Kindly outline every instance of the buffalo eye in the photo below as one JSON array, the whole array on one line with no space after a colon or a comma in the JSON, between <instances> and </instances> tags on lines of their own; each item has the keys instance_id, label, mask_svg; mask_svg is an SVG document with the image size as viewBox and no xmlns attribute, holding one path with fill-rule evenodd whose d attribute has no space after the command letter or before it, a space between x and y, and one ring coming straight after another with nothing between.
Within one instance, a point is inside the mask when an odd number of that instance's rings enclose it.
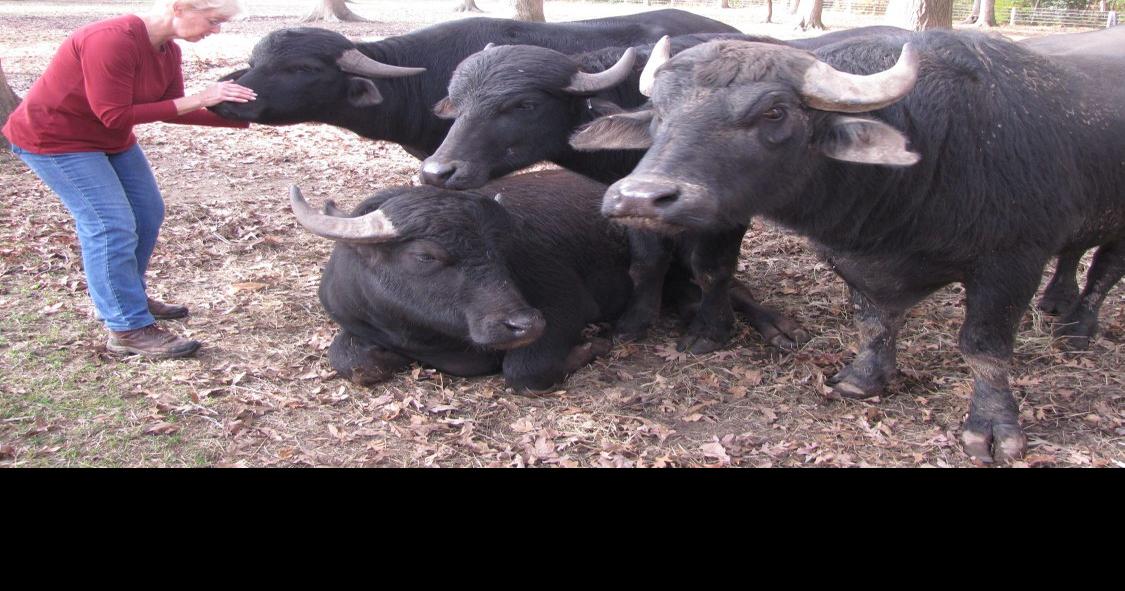
<instances>
[{"instance_id":1,"label":"buffalo eye","mask_svg":"<svg viewBox=\"0 0 1125 591\"><path fill-rule=\"evenodd\" d=\"M763 119L776 122L784 119L786 114L785 109L778 107L773 107L766 111L762 115Z\"/></svg>"},{"instance_id":2,"label":"buffalo eye","mask_svg":"<svg viewBox=\"0 0 1125 591\"><path fill-rule=\"evenodd\" d=\"M428 265L438 262L438 259L432 255L424 252L414 253L414 257L417 262Z\"/></svg>"},{"instance_id":3,"label":"buffalo eye","mask_svg":"<svg viewBox=\"0 0 1125 591\"><path fill-rule=\"evenodd\" d=\"M536 102L532 101L524 101L519 103L516 107L519 110L526 111L530 111L535 109L539 106Z\"/></svg>"}]
</instances>

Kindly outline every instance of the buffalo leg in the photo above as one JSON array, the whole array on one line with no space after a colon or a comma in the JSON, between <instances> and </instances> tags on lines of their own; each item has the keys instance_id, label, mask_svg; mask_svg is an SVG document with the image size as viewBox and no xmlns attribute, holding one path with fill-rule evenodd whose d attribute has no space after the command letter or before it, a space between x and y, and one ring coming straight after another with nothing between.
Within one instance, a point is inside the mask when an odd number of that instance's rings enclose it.
<instances>
[{"instance_id":1,"label":"buffalo leg","mask_svg":"<svg viewBox=\"0 0 1125 591\"><path fill-rule=\"evenodd\" d=\"M684 238L690 241L692 277L701 290L701 299L697 310L685 334L678 342L677 350L701 354L722 348L729 340L733 331L734 319L730 296L730 286L736 266L742 239L747 227L743 226L733 231L713 234L699 234Z\"/></svg>"},{"instance_id":2,"label":"buffalo leg","mask_svg":"<svg viewBox=\"0 0 1125 591\"><path fill-rule=\"evenodd\" d=\"M859 341L858 354L848 365L828 380L828 384L841 396L852 398L866 398L880 394L896 372L896 336L904 321L905 308L890 308L878 305L854 287L850 291L855 314L855 320Z\"/></svg>"},{"instance_id":3,"label":"buffalo leg","mask_svg":"<svg viewBox=\"0 0 1125 591\"><path fill-rule=\"evenodd\" d=\"M1096 334L1098 322L1098 313L1108 293L1125 273L1125 242L1119 241L1105 244L1096 250L1087 278L1086 285L1081 295L1064 317L1055 330L1056 336L1062 337L1064 345L1071 348L1082 349L1087 348L1092 337Z\"/></svg>"},{"instance_id":4,"label":"buffalo leg","mask_svg":"<svg viewBox=\"0 0 1125 591\"><path fill-rule=\"evenodd\" d=\"M1057 259L1055 272L1038 304L1038 308L1045 313L1058 316L1063 314L1070 309L1078 298L1079 292L1076 276L1077 268L1085 250L1076 250L1060 253Z\"/></svg>"},{"instance_id":5,"label":"buffalo leg","mask_svg":"<svg viewBox=\"0 0 1125 591\"><path fill-rule=\"evenodd\" d=\"M358 385L367 386L389 379L394 373L411 363L410 359L375 344L366 343L354 334L340 330L329 347L328 354L330 363L340 376L349 379Z\"/></svg>"},{"instance_id":6,"label":"buffalo leg","mask_svg":"<svg viewBox=\"0 0 1125 591\"><path fill-rule=\"evenodd\" d=\"M587 343L582 343L582 332L587 321L580 310L584 307L569 299L543 303L540 307L544 317L551 319L541 337L528 345L505 352L502 367L506 383L514 388L541 392L550 390L563 381L569 374L588 363L599 354L609 350L603 340Z\"/></svg>"},{"instance_id":7,"label":"buffalo leg","mask_svg":"<svg viewBox=\"0 0 1125 591\"><path fill-rule=\"evenodd\" d=\"M966 282L966 313L959 339L960 350L970 368L973 379L973 390L968 418L965 422L962 437L966 452L982 462L1005 461L1021 457L1025 453L1027 441L1018 421L1018 406L1011 394L1008 376L1019 321L1034 294L1042 273L1042 262L1038 266L1010 258L1005 261L979 268L979 275Z\"/></svg>"},{"instance_id":8,"label":"buffalo leg","mask_svg":"<svg viewBox=\"0 0 1125 591\"><path fill-rule=\"evenodd\" d=\"M674 253L670 240L652 232L629 230L629 241L631 258L629 273L633 283L633 293L625 311L615 325L615 333L618 337L629 340L643 338L660 314L664 280Z\"/></svg>"}]
</instances>

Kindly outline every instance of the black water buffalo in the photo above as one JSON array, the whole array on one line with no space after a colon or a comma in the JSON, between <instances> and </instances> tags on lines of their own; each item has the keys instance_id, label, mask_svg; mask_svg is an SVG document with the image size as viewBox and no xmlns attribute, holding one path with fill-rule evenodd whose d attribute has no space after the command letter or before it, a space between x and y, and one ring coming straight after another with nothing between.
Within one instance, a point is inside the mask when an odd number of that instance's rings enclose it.
<instances>
[{"instance_id":1,"label":"black water buffalo","mask_svg":"<svg viewBox=\"0 0 1125 591\"><path fill-rule=\"evenodd\" d=\"M1083 293L1065 317L1061 334L1087 339L1095 333L1099 306L1125 269L1125 103L1097 80L1005 40L974 33L935 30L914 34L906 47L876 39L845 42L812 53L761 43L715 42L693 47L658 67L650 111L600 119L574 137L575 144L594 147L608 130L650 136L651 147L633 173L610 188L603 203L604 215L648 218L669 228L717 229L736 227L755 215L764 215L811 237L852 290L860 339L857 357L830 380L836 392L849 397L869 397L882 391L895 370L895 340L908 309L939 287L962 282L967 297L959 347L974 377L973 394L962 437L967 452L983 461L1020 457L1027 447L1007 378L1018 323L1039 283L1045 263L1055 254L1098 247ZM619 146L619 136L605 140Z\"/></svg>"},{"instance_id":2,"label":"black water buffalo","mask_svg":"<svg viewBox=\"0 0 1125 591\"><path fill-rule=\"evenodd\" d=\"M567 142L574 130L606 112L637 107L648 99L637 89L641 69L654 45L649 44L633 47L615 47L569 56L551 49L521 45L495 47L466 58L451 75L448 98L435 108L440 117L457 118L441 147L422 164L420 175L424 183L455 189L475 188L492 179L545 159L600 181L613 182L629 174L644 152L635 150L589 153L573 150ZM677 348L701 354L724 346L731 336L734 318L728 294L746 226L718 233L691 232L669 240L642 227L630 230L633 258L634 298L617 328L621 334L636 338L644 334L660 312L664 276L674 258L693 268L696 283L703 288L703 302ZM733 34L697 34L672 37L669 47L673 54L695 45L720 38L785 43L806 49L865 35L904 35L909 32L893 27L865 27L826 34L820 37L782 42L771 38ZM795 323L756 303L747 289L736 290L749 322L769 343L790 348L808 337Z\"/></svg>"},{"instance_id":3,"label":"black water buffalo","mask_svg":"<svg viewBox=\"0 0 1125 591\"><path fill-rule=\"evenodd\" d=\"M502 371L508 385L536 390L547 389L593 358L598 346L583 342L582 332L588 323L616 320L629 298L628 251L624 232L597 214L606 186L566 171L548 171L507 177L483 187L479 192L456 192L427 187L389 188L364 201L349 216L328 206L323 214L311 210L295 187L291 190L291 203L300 223L312 233L338 241L322 276L319 292L321 303L341 329L329 350L330 361L340 374L364 384L382 380L414 360L454 375L471 376Z\"/></svg>"},{"instance_id":4,"label":"black water buffalo","mask_svg":"<svg viewBox=\"0 0 1125 591\"><path fill-rule=\"evenodd\" d=\"M739 32L733 27L689 12L669 9L618 17L559 23L533 23L506 19L472 18L438 24L404 35L368 43L354 43L336 32L313 28L298 28L275 31L263 38L253 49L248 68L223 77L255 90L258 99L248 103L221 103L211 109L227 118L272 125L319 122L346 128L364 137L398 143L411 154L422 159L437 149L451 124L433 115L430 108L445 95L449 76L459 61L490 43L538 45L569 52L656 41L662 36L698 32Z\"/></svg>"},{"instance_id":5,"label":"black water buffalo","mask_svg":"<svg viewBox=\"0 0 1125 591\"><path fill-rule=\"evenodd\" d=\"M1125 101L1125 27L1118 26L1102 30L1077 33L1058 34L1025 39L1018 42L1038 53L1052 57L1054 62L1079 69L1085 75L1101 81L1108 88L1115 88L1121 91L1120 100ZM1039 309L1053 315L1063 315L1072 308L1079 295L1079 291L1075 276L1084 251L1080 250L1059 255L1055 273L1038 304Z\"/></svg>"}]
</instances>

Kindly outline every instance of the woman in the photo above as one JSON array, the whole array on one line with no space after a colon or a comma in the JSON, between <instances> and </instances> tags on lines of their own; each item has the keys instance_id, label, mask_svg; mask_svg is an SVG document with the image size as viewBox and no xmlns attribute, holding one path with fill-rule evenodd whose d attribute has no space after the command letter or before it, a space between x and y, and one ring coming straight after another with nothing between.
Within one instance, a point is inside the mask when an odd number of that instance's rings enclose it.
<instances>
[{"instance_id":1,"label":"woman","mask_svg":"<svg viewBox=\"0 0 1125 591\"><path fill-rule=\"evenodd\" d=\"M132 131L133 125L158 121L211 126L245 127L249 124L224 120L204 108L224 101L247 102L256 98L252 90L230 82L215 83L195 95L184 96L180 49L173 39L195 42L219 31L222 24L242 10L238 0L157 0L151 13L110 18L79 28L63 44L40 79L36 81L2 130L17 155L58 195L75 220L89 291L97 312L110 332L107 348L113 352L167 358L193 355L201 344L156 327L155 320L185 317L187 307L162 303L146 296L144 276L164 215L164 204L150 167Z\"/></svg>"}]
</instances>

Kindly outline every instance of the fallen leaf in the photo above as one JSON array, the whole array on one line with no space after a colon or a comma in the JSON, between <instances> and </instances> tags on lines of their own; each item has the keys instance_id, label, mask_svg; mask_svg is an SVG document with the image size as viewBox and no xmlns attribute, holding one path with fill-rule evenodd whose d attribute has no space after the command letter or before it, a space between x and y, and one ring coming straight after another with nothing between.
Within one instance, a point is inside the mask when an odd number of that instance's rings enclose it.
<instances>
[{"instance_id":1,"label":"fallen leaf","mask_svg":"<svg viewBox=\"0 0 1125 591\"><path fill-rule=\"evenodd\" d=\"M173 423L163 422L159 422L148 427L143 433L147 435L167 435L175 433L181 428Z\"/></svg>"},{"instance_id":2,"label":"fallen leaf","mask_svg":"<svg viewBox=\"0 0 1125 591\"><path fill-rule=\"evenodd\" d=\"M510 424L510 427L515 431L521 433L527 433L531 431L535 428L533 422L528 418L524 417Z\"/></svg>"}]
</instances>

